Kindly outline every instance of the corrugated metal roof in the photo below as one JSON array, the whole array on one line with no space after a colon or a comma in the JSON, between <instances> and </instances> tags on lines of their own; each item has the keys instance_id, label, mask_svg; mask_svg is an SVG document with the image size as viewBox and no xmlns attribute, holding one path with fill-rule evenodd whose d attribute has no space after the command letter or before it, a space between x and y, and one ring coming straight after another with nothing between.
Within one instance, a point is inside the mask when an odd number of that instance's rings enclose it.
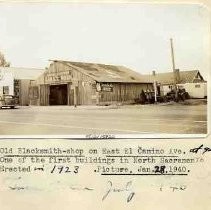
<instances>
[{"instance_id":1,"label":"corrugated metal roof","mask_svg":"<svg viewBox=\"0 0 211 210\"><path fill-rule=\"evenodd\" d=\"M131 83L151 83L148 78L144 77L140 74L130 69L123 66L119 66L102 64L93 63L75 62L56 60L52 60L56 62L61 62L75 69L76 69L84 74L89 76L95 80L95 81L102 82L112 82Z\"/></svg>"},{"instance_id":2,"label":"corrugated metal roof","mask_svg":"<svg viewBox=\"0 0 211 210\"><path fill-rule=\"evenodd\" d=\"M190 71L179 71L180 77L180 83L186 83L199 82L200 80L204 81L203 77L200 74L199 70L192 70ZM156 72L155 77L152 75L146 75L144 76L150 78L150 81L152 81L154 80L162 84L173 84L174 82L174 76L173 72L169 72L165 73L157 73ZM201 77L201 79L196 79L196 77L199 73L199 77Z\"/></svg>"},{"instance_id":3,"label":"corrugated metal roof","mask_svg":"<svg viewBox=\"0 0 211 210\"><path fill-rule=\"evenodd\" d=\"M24 79L34 80L38 78L42 73L44 73L45 70L44 69L28 68L21 68L17 67L19 68L13 67L0 67L0 71L3 70L3 71L12 73L13 77L18 80L19 78L19 80Z\"/></svg>"}]
</instances>

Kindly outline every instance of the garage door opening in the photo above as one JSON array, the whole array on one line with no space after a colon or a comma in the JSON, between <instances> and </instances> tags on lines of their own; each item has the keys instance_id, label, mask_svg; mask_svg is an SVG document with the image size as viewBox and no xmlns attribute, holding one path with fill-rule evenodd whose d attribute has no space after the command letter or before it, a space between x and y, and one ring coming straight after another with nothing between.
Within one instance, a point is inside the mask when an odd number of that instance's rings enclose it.
<instances>
[{"instance_id":1,"label":"garage door opening","mask_svg":"<svg viewBox=\"0 0 211 210\"><path fill-rule=\"evenodd\" d=\"M67 102L68 104L67 95L68 95L67 92L68 92L67 89L67 85L65 84L62 85L52 85L51 84L50 89L49 104L52 105L68 105Z\"/></svg>"}]
</instances>

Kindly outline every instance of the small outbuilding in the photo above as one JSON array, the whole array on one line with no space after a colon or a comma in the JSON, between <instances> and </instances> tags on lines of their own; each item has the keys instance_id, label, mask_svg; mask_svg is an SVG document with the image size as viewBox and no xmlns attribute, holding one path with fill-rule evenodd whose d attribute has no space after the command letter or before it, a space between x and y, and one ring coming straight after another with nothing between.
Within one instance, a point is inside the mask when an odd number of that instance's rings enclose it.
<instances>
[{"instance_id":1,"label":"small outbuilding","mask_svg":"<svg viewBox=\"0 0 211 210\"><path fill-rule=\"evenodd\" d=\"M13 95L16 97L18 105L20 105L24 106L29 105L29 96L28 98L29 92L29 85L31 81L35 80L38 76L44 72L44 69L26 68L6 67L0 67L0 95Z\"/></svg>"},{"instance_id":2,"label":"small outbuilding","mask_svg":"<svg viewBox=\"0 0 211 210\"><path fill-rule=\"evenodd\" d=\"M204 79L199 70L185 71L179 71L179 69L175 69L175 75L173 72L161 73L155 73L154 71L153 75L150 75L149 77L151 81L155 81L157 84L157 91L160 96L165 95L173 89L174 89L174 87L175 81L177 86L180 89L185 89L188 93L191 98L206 98L207 96L207 83Z\"/></svg>"},{"instance_id":3,"label":"small outbuilding","mask_svg":"<svg viewBox=\"0 0 211 210\"><path fill-rule=\"evenodd\" d=\"M119 66L100 64L92 63L74 62L58 60L53 60L48 69L35 81L31 82L29 90L30 105L76 105L108 105L116 103L129 104L134 103L136 98L140 97L142 90L153 90L153 85L148 78L142 77L142 75L123 66Z\"/></svg>"}]
</instances>

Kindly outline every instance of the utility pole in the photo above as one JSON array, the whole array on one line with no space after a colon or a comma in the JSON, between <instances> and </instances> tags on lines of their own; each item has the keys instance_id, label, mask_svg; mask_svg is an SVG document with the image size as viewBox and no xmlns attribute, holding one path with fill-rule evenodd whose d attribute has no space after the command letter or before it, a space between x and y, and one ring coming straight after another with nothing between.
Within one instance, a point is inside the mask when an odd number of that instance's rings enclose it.
<instances>
[{"instance_id":1,"label":"utility pole","mask_svg":"<svg viewBox=\"0 0 211 210\"><path fill-rule=\"evenodd\" d=\"M175 97L176 101L178 100L178 95L177 84L177 80L176 76L177 78L176 73L175 62L174 55L173 40L174 39L170 38L171 50L172 65L173 69L174 81Z\"/></svg>"},{"instance_id":2,"label":"utility pole","mask_svg":"<svg viewBox=\"0 0 211 210\"><path fill-rule=\"evenodd\" d=\"M171 51L172 63L173 71L175 71L175 65L174 52L173 44L173 40L171 37L170 41L171 45Z\"/></svg>"},{"instance_id":3,"label":"utility pole","mask_svg":"<svg viewBox=\"0 0 211 210\"><path fill-rule=\"evenodd\" d=\"M157 87L156 76L156 72L154 71L152 72L153 76L153 83L154 89L155 99L155 103L157 103Z\"/></svg>"}]
</instances>

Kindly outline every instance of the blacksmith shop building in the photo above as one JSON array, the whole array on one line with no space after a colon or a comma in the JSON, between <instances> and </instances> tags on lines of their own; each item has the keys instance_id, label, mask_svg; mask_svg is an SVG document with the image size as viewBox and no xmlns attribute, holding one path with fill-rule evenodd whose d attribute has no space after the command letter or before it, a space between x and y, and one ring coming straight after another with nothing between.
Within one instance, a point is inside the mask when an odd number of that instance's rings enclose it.
<instances>
[{"instance_id":1,"label":"blacksmith shop building","mask_svg":"<svg viewBox=\"0 0 211 210\"><path fill-rule=\"evenodd\" d=\"M29 92L30 105L41 105L45 106L52 105L108 105L116 103L128 104L133 103L135 99L139 97L142 90L153 90L153 85L148 78L144 77L140 74L122 66L118 66L101 64L91 63L73 62L57 60L53 60L48 69L35 81L31 81Z\"/></svg>"}]
</instances>

